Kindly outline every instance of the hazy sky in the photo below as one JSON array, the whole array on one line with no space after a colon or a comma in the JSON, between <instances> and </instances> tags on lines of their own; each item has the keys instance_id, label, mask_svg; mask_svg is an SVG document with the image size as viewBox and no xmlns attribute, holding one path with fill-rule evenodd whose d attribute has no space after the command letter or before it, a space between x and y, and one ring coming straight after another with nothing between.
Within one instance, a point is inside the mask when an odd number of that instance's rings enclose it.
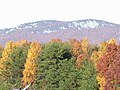
<instances>
[{"instance_id":1,"label":"hazy sky","mask_svg":"<svg viewBox=\"0 0 120 90\"><path fill-rule=\"evenodd\" d=\"M0 28L3 28L14 27L22 23L35 21L46 20L58 20L69 21L73 20L90 19L96 19L103 20L115 23L119 23L120 25L120 0L0 0Z\"/></svg>"}]
</instances>

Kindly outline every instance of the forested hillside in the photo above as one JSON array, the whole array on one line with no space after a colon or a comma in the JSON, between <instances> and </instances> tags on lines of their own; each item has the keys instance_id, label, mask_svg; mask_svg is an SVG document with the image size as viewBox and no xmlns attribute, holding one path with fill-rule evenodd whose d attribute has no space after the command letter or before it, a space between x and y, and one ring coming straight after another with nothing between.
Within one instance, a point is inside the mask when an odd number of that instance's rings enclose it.
<instances>
[{"instance_id":1,"label":"forested hillside","mask_svg":"<svg viewBox=\"0 0 120 90\"><path fill-rule=\"evenodd\" d=\"M53 39L47 43L29 42L25 40L23 40L15 42L11 41L7 42L5 46L0 46L0 90L5 90L22 89L29 85L28 90L120 90L120 46L115 39L110 39L109 41L103 42L99 45L91 45L88 39L86 38L85 38L81 40L72 39L69 41L63 42L62 40L58 39Z\"/></svg>"}]
</instances>

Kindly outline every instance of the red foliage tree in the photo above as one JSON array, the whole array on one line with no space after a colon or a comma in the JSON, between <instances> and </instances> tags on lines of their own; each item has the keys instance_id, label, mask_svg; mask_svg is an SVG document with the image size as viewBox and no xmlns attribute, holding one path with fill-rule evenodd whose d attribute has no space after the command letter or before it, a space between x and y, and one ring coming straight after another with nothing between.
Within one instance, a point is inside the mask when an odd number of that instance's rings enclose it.
<instances>
[{"instance_id":1,"label":"red foliage tree","mask_svg":"<svg viewBox=\"0 0 120 90\"><path fill-rule=\"evenodd\" d=\"M115 44L108 44L107 47L106 52L108 52L104 55L103 56L98 62L97 65L97 69L100 74L105 77L106 83L104 89L107 90L118 90L120 89L119 84L120 86L120 46Z\"/></svg>"}]
</instances>

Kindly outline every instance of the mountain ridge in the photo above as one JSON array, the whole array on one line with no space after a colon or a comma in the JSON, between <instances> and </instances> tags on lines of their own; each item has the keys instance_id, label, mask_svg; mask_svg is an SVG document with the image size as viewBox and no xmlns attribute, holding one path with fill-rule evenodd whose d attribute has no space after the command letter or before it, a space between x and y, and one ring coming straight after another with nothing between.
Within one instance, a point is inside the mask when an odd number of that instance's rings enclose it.
<instances>
[{"instance_id":1,"label":"mountain ridge","mask_svg":"<svg viewBox=\"0 0 120 90\"><path fill-rule=\"evenodd\" d=\"M4 28L0 29L0 30L9 29L16 28L22 25L27 24L36 23L48 21L46 22L70 22L83 21L94 20L99 22L103 22L113 24L120 25L120 24L109 22L104 20L92 19L83 19L81 20L76 20L70 21L66 21L54 20L43 20L30 22L25 23L17 25L16 27L8 28Z\"/></svg>"},{"instance_id":2,"label":"mountain ridge","mask_svg":"<svg viewBox=\"0 0 120 90\"><path fill-rule=\"evenodd\" d=\"M63 40L64 41L74 38L78 39L82 39L82 38L86 37L91 40L89 41L93 44L97 44L103 41L107 40L111 38L117 38L115 39L119 40L120 32L120 24L116 24L109 22L101 20L91 19L86 19L82 20L68 21L48 20L44 20L40 21L32 22L21 24L14 28L10 28L2 29L0 31L0 44L4 45L7 41L12 40L12 41L16 41L24 39L30 41L39 41L44 43L45 42L49 41L51 39L55 38L59 38Z\"/></svg>"}]
</instances>

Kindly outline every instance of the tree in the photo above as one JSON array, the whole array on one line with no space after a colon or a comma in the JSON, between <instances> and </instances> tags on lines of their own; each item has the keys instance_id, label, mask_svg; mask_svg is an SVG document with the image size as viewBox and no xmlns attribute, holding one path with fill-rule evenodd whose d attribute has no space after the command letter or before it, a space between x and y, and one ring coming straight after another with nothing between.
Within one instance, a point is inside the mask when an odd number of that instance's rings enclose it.
<instances>
[{"instance_id":1,"label":"tree","mask_svg":"<svg viewBox=\"0 0 120 90\"><path fill-rule=\"evenodd\" d=\"M47 44L43 50L43 51L39 59L39 68L38 79L35 86L36 86L36 90L40 89L42 90L96 90L98 89L96 77L96 71L92 63L93 62L91 62L87 60L82 60L81 68L80 69L76 69L75 62L75 57L74 59L71 52L71 48L69 44L65 43L58 42L55 42ZM86 86L85 89L84 88L84 86Z\"/></svg>"},{"instance_id":2,"label":"tree","mask_svg":"<svg viewBox=\"0 0 120 90\"><path fill-rule=\"evenodd\" d=\"M83 53L82 49L81 42L75 39L71 39L73 40L69 40L71 41L69 42L71 46L73 56L76 58L81 54Z\"/></svg>"},{"instance_id":3,"label":"tree","mask_svg":"<svg viewBox=\"0 0 120 90\"><path fill-rule=\"evenodd\" d=\"M79 82L79 86L80 85L78 89L79 90L98 90L98 86L96 78L97 74L96 70L94 66L93 62L89 61L91 60L85 59L84 59L81 66L79 73L78 74L78 78L77 76L78 80L77 78L78 81L76 82Z\"/></svg>"},{"instance_id":4,"label":"tree","mask_svg":"<svg viewBox=\"0 0 120 90\"><path fill-rule=\"evenodd\" d=\"M68 86L69 86L67 82L68 81L66 81L70 75L70 70L72 74L72 69L74 68L72 68L74 65L74 60L72 58L70 47L71 46L67 43L57 42L51 42L53 43L48 43L43 50L43 53L41 55L39 66L38 80L36 85L38 85L35 87L39 87L36 89L42 89L51 90L64 88L66 87L69 88ZM63 83L66 83L66 84L62 87ZM69 73L69 76L68 75Z\"/></svg>"},{"instance_id":5,"label":"tree","mask_svg":"<svg viewBox=\"0 0 120 90\"><path fill-rule=\"evenodd\" d=\"M96 66L98 61L106 52L106 48L108 44L106 43L108 42L103 42L103 44L102 42L98 48L98 50L94 50L92 54L90 59L94 62L95 68Z\"/></svg>"},{"instance_id":6,"label":"tree","mask_svg":"<svg viewBox=\"0 0 120 90\"><path fill-rule=\"evenodd\" d=\"M97 52L93 52L91 59L92 59L95 65L96 68L98 67L100 68L99 66L100 63L102 65L102 63L106 63L107 60L106 59L104 59L105 60L105 62L102 61L102 62L101 62L101 59L104 57L104 55L106 55L108 52L107 52L107 49L109 45L113 44L112 45L116 45L116 40L115 39L111 39L109 41L101 43L99 50ZM98 73L97 78L100 87L99 87L100 90L104 90L105 89L105 85L106 85L107 81L104 75L100 73ZM101 67L102 69L105 69L104 65ZM100 60L100 61L99 60ZM100 62L101 62L101 63ZM98 70L99 71L99 70Z\"/></svg>"},{"instance_id":7,"label":"tree","mask_svg":"<svg viewBox=\"0 0 120 90\"><path fill-rule=\"evenodd\" d=\"M19 41L18 41L14 43L14 47L26 47L31 45L31 42L29 42L25 40L21 40Z\"/></svg>"},{"instance_id":8,"label":"tree","mask_svg":"<svg viewBox=\"0 0 120 90\"><path fill-rule=\"evenodd\" d=\"M38 66L37 65L37 59L42 49L42 46L38 43L31 43L30 49L28 51L27 60L26 58L25 68L23 72L22 85L25 86L29 84L34 82L36 78L37 70Z\"/></svg>"},{"instance_id":9,"label":"tree","mask_svg":"<svg viewBox=\"0 0 120 90\"><path fill-rule=\"evenodd\" d=\"M25 61L27 57L28 51L29 46L24 47L26 46L22 46L20 47L16 47L13 49L13 53L11 53L9 57L11 58L11 61L7 61L7 63L9 63L11 68L10 71L11 72L8 79L7 79L10 83L15 85L15 87L17 87L21 85L21 79L23 76L23 74L22 73L25 67L24 66Z\"/></svg>"},{"instance_id":10,"label":"tree","mask_svg":"<svg viewBox=\"0 0 120 90\"><path fill-rule=\"evenodd\" d=\"M84 38L81 42L82 52L83 50L84 54L88 55L89 45L90 47L89 42L87 38Z\"/></svg>"},{"instance_id":11,"label":"tree","mask_svg":"<svg viewBox=\"0 0 120 90\"><path fill-rule=\"evenodd\" d=\"M0 78L1 80L5 80L8 79L10 73L10 69L11 69L9 62L8 64L7 61L11 61L11 58L9 56L13 51L13 43L14 42L10 41L6 44L6 46L3 51L1 60L0 61Z\"/></svg>"},{"instance_id":12,"label":"tree","mask_svg":"<svg viewBox=\"0 0 120 90\"><path fill-rule=\"evenodd\" d=\"M107 90L117 90L117 89L119 90L120 88L120 72L119 74L120 70L120 46L113 43L114 44L108 44L107 47L107 51L106 49L107 53L103 55L103 56L98 62L97 67L99 74L103 76L105 78L106 82L104 86L104 89Z\"/></svg>"},{"instance_id":13,"label":"tree","mask_svg":"<svg viewBox=\"0 0 120 90\"><path fill-rule=\"evenodd\" d=\"M2 53L4 49L1 45L0 47L0 58L2 58Z\"/></svg>"},{"instance_id":14,"label":"tree","mask_svg":"<svg viewBox=\"0 0 120 90\"><path fill-rule=\"evenodd\" d=\"M25 42L22 41L14 42L14 43L10 41L11 42L8 42L4 50L2 60L4 60L2 64L4 66L0 69L3 69L0 71L2 71L1 75L2 77L6 77L5 79L7 83L11 84L13 88L14 87L17 87L21 85L22 72L24 68L25 59L26 59L29 46L26 40Z\"/></svg>"}]
</instances>

